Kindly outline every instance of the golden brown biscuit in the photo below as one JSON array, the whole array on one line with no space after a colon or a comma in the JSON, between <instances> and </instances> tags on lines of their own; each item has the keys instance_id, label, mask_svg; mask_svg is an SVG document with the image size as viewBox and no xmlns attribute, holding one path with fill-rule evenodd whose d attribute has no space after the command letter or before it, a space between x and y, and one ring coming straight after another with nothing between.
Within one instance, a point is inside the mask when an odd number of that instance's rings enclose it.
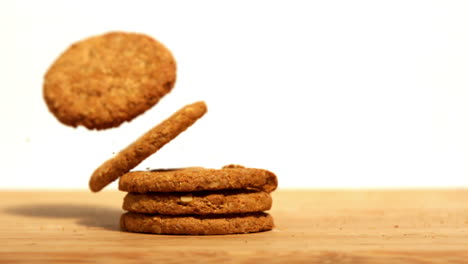
<instances>
[{"instance_id":1,"label":"golden brown biscuit","mask_svg":"<svg viewBox=\"0 0 468 264\"><path fill-rule=\"evenodd\" d=\"M260 192L232 190L224 190L222 191L199 192L185 193L148 193L144 194L132 193L128 193L124 198L123 209L127 211L140 213L153 214L176 215L193 214L197 215L218 214L230 214L256 212L270 210L272 203L272 199L269 193L264 192Z\"/></svg>"},{"instance_id":2,"label":"golden brown biscuit","mask_svg":"<svg viewBox=\"0 0 468 264\"><path fill-rule=\"evenodd\" d=\"M171 53L164 45L148 36L136 33L113 32L88 38L72 45L59 56L49 69L45 75L43 87L43 95L49 109L63 124L75 127L81 125L91 129L105 129L118 126L125 121L129 121L146 111L154 105L173 88L176 78L176 63Z\"/></svg>"},{"instance_id":3,"label":"golden brown biscuit","mask_svg":"<svg viewBox=\"0 0 468 264\"><path fill-rule=\"evenodd\" d=\"M120 226L123 231L145 233L183 235L218 235L259 232L263 231L270 230L274 227L273 219L269 214L262 212L228 215L204 216L177 216L153 215L134 213L129 212L121 215Z\"/></svg>"},{"instance_id":4,"label":"golden brown biscuit","mask_svg":"<svg viewBox=\"0 0 468 264\"><path fill-rule=\"evenodd\" d=\"M131 170L149 156L154 153L194 123L207 112L207 108L204 102L200 101L183 107L167 119L147 132L112 158L107 161L95 170L91 177L89 184L90 189L95 192L100 190L110 183Z\"/></svg>"},{"instance_id":5,"label":"golden brown biscuit","mask_svg":"<svg viewBox=\"0 0 468 264\"><path fill-rule=\"evenodd\" d=\"M267 170L252 168L246 168L239 166L226 166L222 169L188 168L166 170L144 171L136 171L127 173L120 178L119 185L119 189L122 191L139 193L156 192L186 192L216 190L233 189L243 189L258 190L267 192L271 192L277 188L277 178L275 174Z\"/></svg>"}]
</instances>

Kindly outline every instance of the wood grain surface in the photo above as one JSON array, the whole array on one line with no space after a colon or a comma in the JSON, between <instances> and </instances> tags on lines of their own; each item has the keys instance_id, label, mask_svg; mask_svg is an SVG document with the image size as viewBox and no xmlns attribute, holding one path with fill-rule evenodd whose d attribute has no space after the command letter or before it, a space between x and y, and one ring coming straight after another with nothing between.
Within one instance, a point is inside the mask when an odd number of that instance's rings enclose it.
<instances>
[{"instance_id":1,"label":"wood grain surface","mask_svg":"<svg viewBox=\"0 0 468 264\"><path fill-rule=\"evenodd\" d=\"M90 262L119 263L131 262L146 263L420 263L468 263L468 190L444 190L280 190L273 193L274 203L271 212L275 220L276 227L273 231L251 234L220 236L170 236L128 233L119 231L118 222L122 213L121 206L124 193L109 191L94 193L83 191L1 191L0 196L0 263L81 263Z\"/></svg>"}]
</instances>

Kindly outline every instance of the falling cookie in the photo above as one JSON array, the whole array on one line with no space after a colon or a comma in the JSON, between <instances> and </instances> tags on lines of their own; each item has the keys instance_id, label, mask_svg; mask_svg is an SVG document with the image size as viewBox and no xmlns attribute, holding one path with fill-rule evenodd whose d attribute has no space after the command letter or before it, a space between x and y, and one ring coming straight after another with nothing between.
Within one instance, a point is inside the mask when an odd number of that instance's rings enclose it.
<instances>
[{"instance_id":1,"label":"falling cookie","mask_svg":"<svg viewBox=\"0 0 468 264\"><path fill-rule=\"evenodd\" d=\"M100 190L110 183L131 170L148 157L154 153L189 127L205 114L207 110L206 104L201 101L183 107L167 119L144 134L134 142L118 153L112 158L108 160L95 170L90 179L89 186L92 191L96 192Z\"/></svg>"},{"instance_id":2,"label":"falling cookie","mask_svg":"<svg viewBox=\"0 0 468 264\"><path fill-rule=\"evenodd\" d=\"M270 230L274 227L273 219L268 213L260 212L244 214L199 216L179 216L153 215L134 213L129 212L122 215L120 222L121 230L126 231L144 233L182 235L220 235L258 232Z\"/></svg>"},{"instance_id":3,"label":"falling cookie","mask_svg":"<svg viewBox=\"0 0 468 264\"><path fill-rule=\"evenodd\" d=\"M50 67L44 77L43 95L49 109L61 123L74 127L83 126L89 129L105 129L119 126L123 122L131 120L155 105L162 97L171 91L176 80L176 62L170 51L163 44L148 36L136 33L116 32L112 32L105 34L91 37L75 43L62 53Z\"/></svg>"},{"instance_id":4,"label":"falling cookie","mask_svg":"<svg viewBox=\"0 0 468 264\"><path fill-rule=\"evenodd\" d=\"M270 209L272 204L272 199L269 193L263 192L258 192L243 190L224 190L222 191L184 193L148 193L144 194L132 193L128 193L124 198L123 209L127 211L140 213L151 214L175 215L194 214L198 215L221 214L227 214L248 213L252 212L265 211Z\"/></svg>"},{"instance_id":5,"label":"falling cookie","mask_svg":"<svg viewBox=\"0 0 468 264\"><path fill-rule=\"evenodd\" d=\"M234 167L225 167L221 169L208 169L194 167L196 168L187 168L168 170L142 171L135 171L127 173L120 178L119 183L119 189L122 191L139 193L156 192L186 192L231 189L245 189L271 192L277 188L277 178L275 174L267 170L254 168Z\"/></svg>"}]
</instances>

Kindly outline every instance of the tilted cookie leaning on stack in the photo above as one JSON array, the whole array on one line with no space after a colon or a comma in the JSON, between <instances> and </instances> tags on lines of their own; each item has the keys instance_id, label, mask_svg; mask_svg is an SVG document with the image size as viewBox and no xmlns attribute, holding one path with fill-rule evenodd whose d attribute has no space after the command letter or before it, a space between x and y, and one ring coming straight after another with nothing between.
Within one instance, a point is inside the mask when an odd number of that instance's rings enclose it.
<instances>
[{"instance_id":1,"label":"tilted cookie leaning on stack","mask_svg":"<svg viewBox=\"0 0 468 264\"><path fill-rule=\"evenodd\" d=\"M258 232L273 229L273 219L269 214L262 212L271 209L272 201L270 194L277 186L277 177L270 171L259 169L247 168L237 165L228 165L219 170L199 168L186 168L169 170L141 171L130 172L120 178L119 190L130 192L124 198L123 209L130 211L121 217L120 223L122 230L136 232L164 234L211 235Z\"/></svg>"},{"instance_id":2,"label":"tilted cookie leaning on stack","mask_svg":"<svg viewBox=\"0 0 468 264\"><path fill-rule=\"evenodd\" d=\"M183 107L171 116L158 125L148 131L134 142L118 153L112 158L108 160L94 171L89 182L89 186L92 191L97 192L135 167L148 157L154 153L189 127L205 114L207 110L206 104L201 101Z\"/></svg>"},{"instance_id":3,"label":"tilted cookie leaning on stack","mask_svg":"<svg viewBox=\"0 0 468 264\"><path fill-rule=\"evenodd\" d=\"M269 193L277 188L277 176L269 171L261 169L245 168L238 165L230 165L218 170L195 167L179 169L129 172L136 166L194 123L207 112L205 102L197 102L192 104L185 106L158 125L151 129L134 142L97 168L92 175L89 184L91 190L96 192L120 177L119 189L128 192L124 200L123 209L130 211L121 216L121 229L125 231L162 234L208 235L220 234L249 233L269 230L273 228L273 219L269 214L262 212L271 209L272 200Z\"/></svg>"}]
</instances>

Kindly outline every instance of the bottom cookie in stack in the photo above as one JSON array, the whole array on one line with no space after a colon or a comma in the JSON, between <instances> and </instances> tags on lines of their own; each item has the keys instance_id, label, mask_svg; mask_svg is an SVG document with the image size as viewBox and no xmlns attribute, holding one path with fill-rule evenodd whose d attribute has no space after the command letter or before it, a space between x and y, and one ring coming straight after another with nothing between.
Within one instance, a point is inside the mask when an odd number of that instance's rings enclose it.
<instances>
[{"instance_id":1,"label":"bottom cookie in stack","mask_svg":"<svg viewBox=\"0 0 468 264\"><path fill-rule=\"evenodd\" d=\"M230 165L219 169L190 168L167 170L143 171L130 172L120 178L119 189L123 191L130 192L124 197L123 209L129 211L122 215L120 223L122 230L133 232L164 234L193 235L215 235L258 232L270 230L274 227L273 218L265 211L270 209L272 205L272 199L270 193L277 188L277 180L276 175L269 171L261 169L246 168L236 165Z\"/></svg>"}]
</instances>

